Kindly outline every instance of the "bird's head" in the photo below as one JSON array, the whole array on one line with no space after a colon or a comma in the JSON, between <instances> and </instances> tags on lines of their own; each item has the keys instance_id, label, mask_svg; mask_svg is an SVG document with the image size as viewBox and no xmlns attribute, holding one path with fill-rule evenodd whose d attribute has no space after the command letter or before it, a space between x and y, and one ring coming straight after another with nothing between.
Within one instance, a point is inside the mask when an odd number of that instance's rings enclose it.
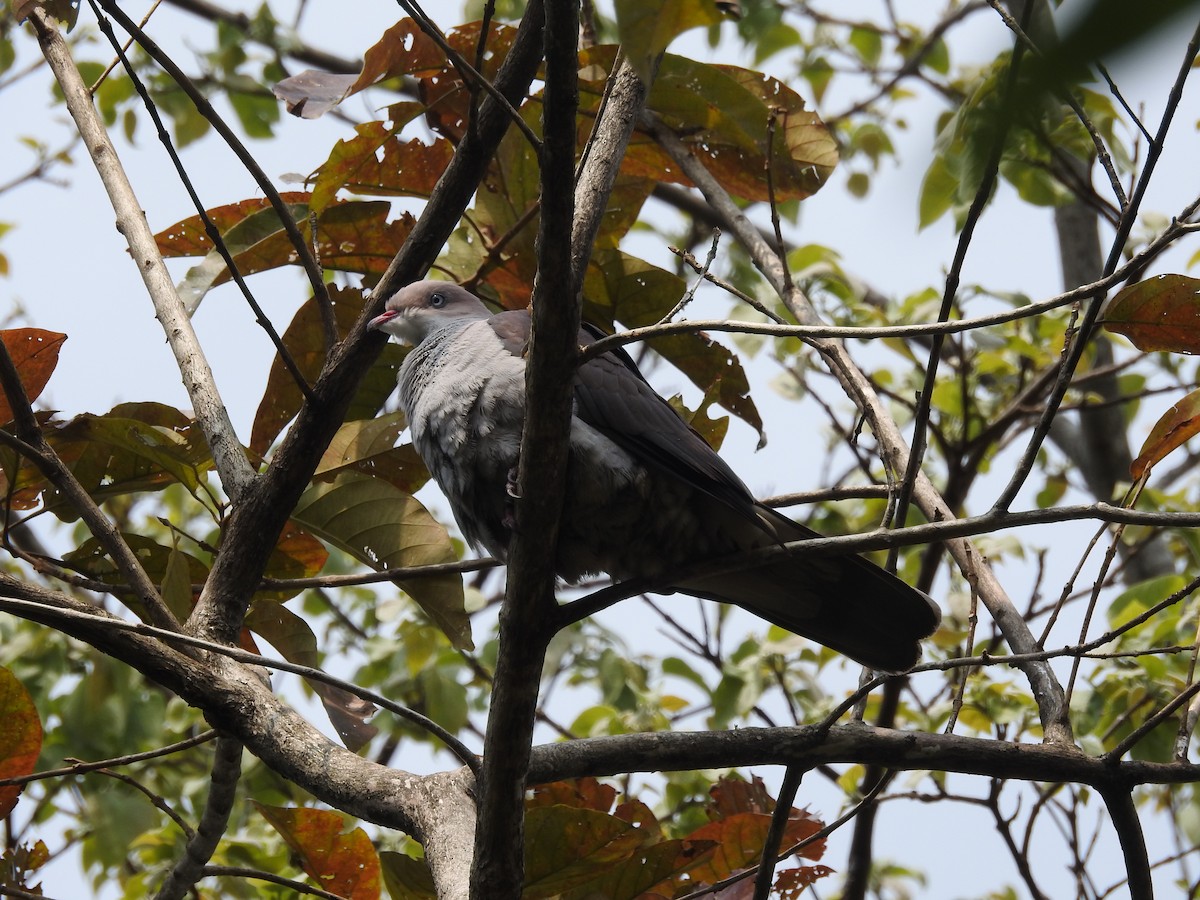
<instances>
[{"instance_id":1,"label":"bird's head","mask_svg":"<svg viewBox=\"0 0 1200 900\"><path fill-rule=\"evenodd\" d=\"M370 321L368 327L394 336L405 343L419 345L429 334L442 328L490 317L490 313L481 301L465 289L450 282L423 280L404 287L387 300L384 312Z\"/></svg>"}]
</instances>

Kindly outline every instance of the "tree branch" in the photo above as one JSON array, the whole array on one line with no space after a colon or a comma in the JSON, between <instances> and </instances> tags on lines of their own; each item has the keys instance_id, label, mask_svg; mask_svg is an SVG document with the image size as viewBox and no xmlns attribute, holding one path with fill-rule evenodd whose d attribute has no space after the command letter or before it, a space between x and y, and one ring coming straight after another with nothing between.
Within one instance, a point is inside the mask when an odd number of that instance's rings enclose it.
<instances>
[{"instance_id":1,"label":"tree branch","mask_svg":"<svg viewBox=\"0 0 1200 900\"><path fill-rule=\"evenodd\" d=\"M155 896L155 900L183 900L204 875L204 870L224 834L236 796L236 791L241 769L242 744L235 739L220 735L216 742L213 766L208 795L201 819L186 845L183 857L175 865Z\"/></svg>"},{"instance_id":2,"label":"tree branch","mask_svg":"<svg viewBox=\"0 0 1200 900\"><path fill-rule=\"evenodd\" d=\"M526 772L546 647L553 634L556 549L565 489L574 380L582 299L572 288L571 251L574 193L562 187L573 183L576 135L578 11L574 0L547 0L544 39L546 69L540 157L541 211L537 241L538 269L531 301L533 323L525 377L525 416L519 456L517 518L509 549L508 582L499 620L499 648L486 733L475 840L476 851L471 878L471 897L480 900L519 900L522 893L524 861L524 797Z\"/></svg>"},{"instance_id":3,"label":"tree branch","mask_svg":"<svg viewBox=\"0 0 1200 900\"><path fill-rule=\"evenodd\" d=\"M268 467L227 519L222 547L188 625L194 633L231 643L236 637L244 612L276 539L343 418L360 380L373 364L386 341L384 335L366 332L366 322L379 313L390 294L427 272L456 225L483 176L492 153L510 124L508 114L488 97L481 106L478 126L465 135L407 240L378 283L371 300L346 339L333 351L313 388L314 399L303 406ZM513 102L524 96L541 60L542 0L532 0L521 22L516 39L496 78L496 86Z\"/></svg>"},{"instance_id":4,"label":"tree branch","mask_svg":"<svg viewBox=\"0 0 1200 900\"><path fill-rule=\"evenodd\" d=\"M70 50L54 22L38 7L30 13L43 53L63 91L69 111L83 139L116 213L118 228L125 237L174 354L197 419L206 438L226 492L235 503L254 479L254 474L230 420L201 347L157 247L143 211L85 85L71 57Z\"/></svg>"}]
</instances>

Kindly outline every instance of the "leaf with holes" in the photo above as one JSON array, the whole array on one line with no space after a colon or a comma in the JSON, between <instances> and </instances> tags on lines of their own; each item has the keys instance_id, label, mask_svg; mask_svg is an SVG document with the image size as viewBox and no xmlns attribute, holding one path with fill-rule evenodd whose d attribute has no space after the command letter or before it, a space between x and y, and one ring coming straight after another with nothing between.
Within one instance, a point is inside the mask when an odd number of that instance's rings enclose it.
<instances>
[{"instance_id":1,"label":"leaf with holes","mask_svg":"<svg viewBox=\"0 0 1200 900\"><path fill-rule=\"evenodd\" d=\"M41 394L57 365L60 348L68 335L36 328L21 328L0 331L0 337L12 360L24 389L27 399L31 404ZM4 392L0 391L0 426L12 420L13 412Z\"/></svg>"}]
</instances>

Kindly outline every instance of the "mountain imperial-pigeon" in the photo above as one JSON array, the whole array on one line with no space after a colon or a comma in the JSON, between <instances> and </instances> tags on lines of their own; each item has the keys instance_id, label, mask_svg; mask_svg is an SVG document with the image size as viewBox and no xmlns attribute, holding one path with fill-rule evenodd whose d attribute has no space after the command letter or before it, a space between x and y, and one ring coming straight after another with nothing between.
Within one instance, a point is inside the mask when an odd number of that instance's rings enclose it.
<instances>
[{"instance_id":1,"label":"mountain imperial-pigeon","mask_svg":"<svg viewBox=\"0 0 1200 900\"><path fill-rule=\"evenodd\" d=\"M794 633L811 638L874 669L897 672L912 667L921 656L919 641L937 629L941 613L926 595L857 555L783 556L726 574L687 577L682 572L723 556L820 536L760 503L712 448L651 388L626 353L606 353L582 364L576 375L566 491L557 548L556 572L568 582L602 571L616 579L651 578L657 591L686 593L739 606ZM526 359L532 319L525 309L492 314L479 299L455 283L427 280L408 285L392 296L370 326L414 346L399 369L399 394L415 447L447 497L464 536L502 561L506 556L513 519L513 490L524 416ZM581 330L581 346L595 339Z\"/></svg>"}]
</instances>

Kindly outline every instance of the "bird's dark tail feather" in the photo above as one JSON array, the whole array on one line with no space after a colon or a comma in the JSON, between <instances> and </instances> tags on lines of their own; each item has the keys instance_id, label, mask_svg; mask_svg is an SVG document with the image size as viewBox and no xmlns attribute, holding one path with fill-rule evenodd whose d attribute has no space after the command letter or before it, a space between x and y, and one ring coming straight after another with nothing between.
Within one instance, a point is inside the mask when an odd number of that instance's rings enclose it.
<instances>
[{"instance_id":1,"label":"bird's dark tail feather","mask_svg":"<svg viewBox=\"0 0 1200 900\"><path fill-rule=\"evenodd\" d=\"M700 579L675 586L676 590L704 598L735 604L792 632L812 639L873 669L891 672L905 671L920 661L920 641L937 630L941 611L928 596L858 555L834 556L785 558L746 570ZM812 531L772 513L772 523L777 526L785 542L818 536Z\"/></svg>"}]
</instances>

